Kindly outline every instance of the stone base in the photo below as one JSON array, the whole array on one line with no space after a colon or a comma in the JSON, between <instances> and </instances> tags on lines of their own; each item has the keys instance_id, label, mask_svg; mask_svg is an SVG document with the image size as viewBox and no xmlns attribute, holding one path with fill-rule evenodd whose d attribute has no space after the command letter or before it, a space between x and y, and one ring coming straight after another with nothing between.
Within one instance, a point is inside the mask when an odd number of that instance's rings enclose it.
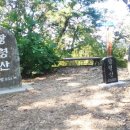
<instances>
[{"instance_id":1,"label":"stone base","mask_svg":"<svg viewBox=\"0 0 130 130\"><path fill-rule=\"evenodd\" d=\"M24 85L23 83L21 87L12 87L4 88L0 88L0 95L9 94L13 93L22 92L28 91L33 89L34 88L30 86L32 85L28 84L24 83Z\"/></svg>"},{"instance_id":2,"label":"stone base","mask_svg":"<svg viewBox=\"0 0 130 130\"><path fill-rule=\"evenodd\" d=\"M125 87L123 86L127 85L127 83L123 81L119 81L117 82L106 84L107 83L98 84L98 86L103 87Z\"/></svg>"}]
</instances>

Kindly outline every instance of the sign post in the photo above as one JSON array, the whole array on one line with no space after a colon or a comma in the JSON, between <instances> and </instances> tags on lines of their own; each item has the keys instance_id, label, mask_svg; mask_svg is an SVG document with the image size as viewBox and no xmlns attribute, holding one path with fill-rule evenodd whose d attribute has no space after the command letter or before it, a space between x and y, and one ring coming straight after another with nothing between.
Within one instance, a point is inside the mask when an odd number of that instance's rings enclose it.
<instances>
[{"instance_id":1,"label":"sign post","mask_svg":"<svg viewBox=\"0 0 130 130\"><path fill-rule=\"evenodd\" d=\"M107 56L112 56L112 33L109 27L107 29Z\"/></svg>"},{"instance_id":2,"label":"sign post","mask_svg":"<svg viewBox=\"0 0 130 130\"><path fill-rule=\"evenodd\" d=\"M106 40L107 44L106 47L107 53L107 57L104 57L102 60L102 66L103 78L103 82L107 84L111 83L118 82L118 78L117 69L116 60L112 55L112 32L110 28L111 27L115 25L111 22L106 22L106 24L105 24L107 27L107 36Z\"/></svg>"}]
</instances>

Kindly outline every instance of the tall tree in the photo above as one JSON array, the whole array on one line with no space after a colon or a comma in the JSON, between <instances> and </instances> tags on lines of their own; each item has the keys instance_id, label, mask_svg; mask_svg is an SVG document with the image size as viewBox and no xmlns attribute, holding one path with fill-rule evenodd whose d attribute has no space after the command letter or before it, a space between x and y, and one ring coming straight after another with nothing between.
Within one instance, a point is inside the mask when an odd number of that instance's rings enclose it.
<instances>
[{"instance_id":1,"label":"tall tree","mask_svg":"<svg viewBox=\"0 0 130 130\"><path fill-rule=\"evenodd\" d=\"M31 70L38 70L39 67L42 72L42 67L48 69L54 63L56 59L54 55L60 50L66 50L68 45L71 50L83 44L90 44L92 37L91 33L92 33L95 26L95 21L100 18L100 14L94 9L90 5L97 1L95 0L71 0L67 2L66 0L8 0L4 1L4 0L0 2L1 10L0 12L1 18L0 17L1 25L9 29L14 33L18 43L20 51L21 60L21 64L25 71L30 70L30 66L32 66ZM50 48L54 51L48 52ZM58 51L56 51L56 45ZM33 59L30 57L34 57Z\"/></svg>"}]
</instances>

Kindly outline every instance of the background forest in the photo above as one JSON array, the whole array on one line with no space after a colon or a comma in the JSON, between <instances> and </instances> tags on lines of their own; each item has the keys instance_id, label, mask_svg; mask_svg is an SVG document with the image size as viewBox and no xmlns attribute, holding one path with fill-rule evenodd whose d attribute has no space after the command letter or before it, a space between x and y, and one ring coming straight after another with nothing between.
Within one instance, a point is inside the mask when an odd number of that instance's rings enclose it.
<instances>
[{"instance_id":1,"label":"background forest","mask_svg":"<svg viewBox=\"0 0 130 130\"><path fill-rule=\"evenodd\" d=\"M106 43L101 40L101 36L98 35L98 31L104 21L108 19L105 18L106 13L110 13L108 9L101 10L97 9L93 6L95 2L97 3L101 3L104 1L102 0L44 0L0 0L0 25L8 29L13 32L15 36L17 41L20 54L20 61L22 74L32 74L33 71L38 73L43 72L50 71L53 65L58 65L59 60L65 57L90 57L95 56L102 57L106 56ZM116 36L113 41L113 54L117 59L119 66L125 66L125 61L124 63L123 57L126 51L126 46L120 46L120 39L124 39L126 44L129 40L128 26L123 26L120 31L115 31Z\"/></svg>"}]
</instances>

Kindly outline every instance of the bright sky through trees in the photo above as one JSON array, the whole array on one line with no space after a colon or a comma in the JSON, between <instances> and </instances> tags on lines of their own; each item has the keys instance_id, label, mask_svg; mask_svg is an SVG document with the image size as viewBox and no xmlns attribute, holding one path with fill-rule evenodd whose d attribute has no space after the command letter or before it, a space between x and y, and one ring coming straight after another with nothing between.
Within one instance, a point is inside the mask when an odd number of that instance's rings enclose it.
<instances>
[{"instance_id":1,"label":"bright sky through trees","mask_svg":"<svg viewBox=\"0 0 130 130\"><path fill-rule=\"evenodd\" d=\"M129 15L129 11L127 5L121 0L109 0L99 3L97 2L96 4L92 5L93 7L97 9L102 13L103 17L98 21L96 22L99 23L103 26L99 27L99 31L96 32L96 35L101 35L102 37L101 36L101 41L105 42L106 44L106 30L108 26L114 26L111 29L111 30L113 33L113 38L114 36L114 32L118 31L121 32L125 27L123 26L129 26L130 17ZM115 6L112 5L117 5Z\"/></svg>"}]
</instances>

